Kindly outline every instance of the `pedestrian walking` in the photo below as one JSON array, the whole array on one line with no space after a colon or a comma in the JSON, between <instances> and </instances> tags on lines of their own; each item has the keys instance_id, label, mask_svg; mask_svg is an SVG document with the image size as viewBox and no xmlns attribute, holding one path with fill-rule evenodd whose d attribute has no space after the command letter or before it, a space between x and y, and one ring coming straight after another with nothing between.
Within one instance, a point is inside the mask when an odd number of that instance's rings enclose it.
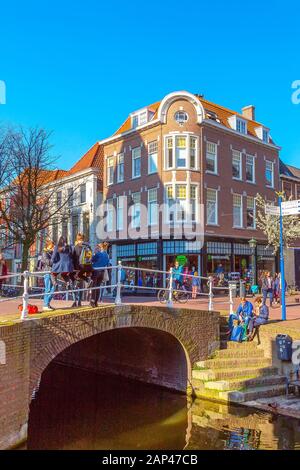
<instances>
[{"instance_id":1,"label":"pedestrian walking","mask_svg":"<svg viewBox=\"0 0 300 470\"><path fill-rule=\"evenodd\" d=\"M263 303L266 304L267 297L269 296L270 300L270 307L274 306L273 305L273 296L274 284L274 280L270 272L268 270L264 276L263 275L262 282L262 287Z\"/></svg>"},{"instance_id":2,"label":"pedestrian walking","mask_svg":"<svg viewBox=\"0 0 300 470\"><path fill-rule=\"evenodd\" d=\"M75 284L75 280L73 258L73 250L71 246L67 243L67 239L65 237L61 236L58 241L54 248L51 259L52 266L51 267L51 278L54 285L57 286L57 278L60 277L65 284L67 289L71 288L72 292L73 303L72 307L76 305L76 298L74 292Z\"/></svg>"},{"instance_id":3,"label":"pedestrian walking","mask_svg":"<svg viewBox=\"0 0 300 470\"><path fill-rule=\"evenodd\" d=\"M85 239L84 234L78 233L75 240L75 245L73 249L73 261L75 276L75 286L79 289L75 294L75 306L81 307L82 297L83 293L82 289L91 285L92 269L92 250L89 244Z\"/></svg>"},{"instance_id":4,"label":"pedestrian walking","mask_svg":"<svg viewBox=\"0 0 300 470\"><path fill-rule=\"evenodd\" d=\"M44 277L44 295L43 310L48 311L55 310L55 308L51 306L51 301L53 298L54 293L56 288L56 284L52 282L51 272L52 260L52 256L55 244L52 240L48 240L46 244L42 253L40 261L38 265L40 271L45 272Z\"/></svg>"},{"instance_id":5,"label":"pedestrian walking","mask_svg":"<svg viewBox=\"0 0 300 470\"><path fill-rule=\"evenodd\" d=\"M92 307L96 307L98 303L98 299L101 303L103 296L102 289L100 287L104 279L105 275L105 270L107 275L107 270L103 269L98 269L108 267L109 263L109 257L107 252L108 248L108 243L104 242L97 246L94 254L92 257L92 269L93 267L92 276L92 285L93 289L91 291L91 299L90 304Z\"/></svg>"},{"instance_id":6,"label":"pedestrian walking","mask_svg":"<svg viewBox=\"0 0 300 470\"><path fill-rule=\"evenodd\" d=\"M198 272L196 271L194 271L192 279L191 286L192 284L192 299L196 299L197 297L197 295L200 289L200 279L197 277L194 276L198 276Z\"/></svg>"}]
</instances>

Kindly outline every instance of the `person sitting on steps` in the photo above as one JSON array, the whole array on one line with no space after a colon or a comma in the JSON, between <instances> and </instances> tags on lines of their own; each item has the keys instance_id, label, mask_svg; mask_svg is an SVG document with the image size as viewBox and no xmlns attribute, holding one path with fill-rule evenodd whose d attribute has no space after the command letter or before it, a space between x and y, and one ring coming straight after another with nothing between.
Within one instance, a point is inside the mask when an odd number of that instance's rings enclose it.
<instances>
[{"instance_id":1,"label":"person sitting on steps","mask_svg":"<svg viewBox=\"0 0 300 470\"><path fill-rule=\"evenodd\" d=\"M247 339L248 337L248 341L252 341L255 337L257 334L258 340L258 345L260 344L259 329L260 325L265 324L268 322L269 314L269 309L265 303L263 301L262 297L257 297L255 301L255 317L251 318L248 325L248 329L249 333Z\"/></svg>"},{"instance_id":2,"label":"person sitting on steps","mask_svg":"<svg viewBox=\"0 0 300 470\"><path fill-rule=\"evenodd\" d=\"M229 315L228 323L228 327L229 329L228 334L231 334L233 328L233 324L234 320L238 320L239 324L245 325L248 326L250 320L253 316L253 306L251 302L247 301L245 297L240 298L240 303L236 311L236 313L233 313Z\"/></svg>"}]
</instances>

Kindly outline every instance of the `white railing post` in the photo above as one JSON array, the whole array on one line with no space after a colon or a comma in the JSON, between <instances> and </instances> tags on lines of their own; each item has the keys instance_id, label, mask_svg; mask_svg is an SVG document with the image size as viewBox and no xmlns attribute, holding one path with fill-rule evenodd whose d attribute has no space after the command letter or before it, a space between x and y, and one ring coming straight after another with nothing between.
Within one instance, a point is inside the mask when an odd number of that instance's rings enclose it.
<instances>
[{"instance_id":1,"label":"white railing post","mask_svg":"<svg viewBox=\"0 0 300 470\"><path fill-rule=\"evenodd\" d=\"M28 306L29 294L28 290L29 284L29 273L28 271L24 271L23 276L24 280L23 287L24 285L23 298L23 306L21 316L21 320L25 320L27 318L28 312Z\"/></svg>"},{"instance_id":2,"label":"white railing post","mask_svg":"<svg viewBox=\"0 0 300 470\"><path fill-rule=\"evenodd\" d=\"M171 266L170 271L169 285L168 292L168 297L167 306L171 308L173 307L173 269Z\"/></svg>"},{"instance_id":3,"label":"white railing post","mask_svg":"<svg viewBox=\"0 0 300 470\"><path fill-rule=\"evenodd\" d=\"M121 293L122 282L121 281L122 269L122 265L121 261L118 262L117 273L117 290L115 299L115 303L116 305L120 305L122 304Z\"/></svg>"},{"instance_id":4,"label":"white railing post","mask_svg":"<svg viewBox=\"0 0 300 470\"><path fill-rule=\"evenodd\" d=\"M214 306L213 305L213 278L211 275L208 280L209 292L209 311L213 311Z\"/></svg>"},{"instance_id":5,"label":"white railing post","mask_svg":"<svg viewBox=\"0 0 300 470\"><path fill-rule=\"evenodd\" d=\"M233 296L233 292L234 286L231 284L229 284L229 298L230 310L230 314L233 314L234 313L234 309L233 306L234 308Z\"/></svg>"}]
</instances>

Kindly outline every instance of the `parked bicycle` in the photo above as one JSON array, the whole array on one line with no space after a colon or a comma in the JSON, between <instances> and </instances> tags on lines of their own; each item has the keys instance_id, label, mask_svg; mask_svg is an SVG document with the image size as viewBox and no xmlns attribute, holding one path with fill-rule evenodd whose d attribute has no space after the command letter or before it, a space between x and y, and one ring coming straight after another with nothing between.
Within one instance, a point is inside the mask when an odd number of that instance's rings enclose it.
<instances>
[{"instance_id":1,"label":"parked bicycle","mask_svg":"<svg viewBox=\"0 0 300 470\"><path fill-rule=\"evenodd\" d=\"M182 303L186 303L190 297L190 295L183 284L179 289L176 289L176 288L172 290L172 301ZM158 291L157 298L159 302L163 303L167 303L169 300L169 292L168 288L166 289L161 289Z\"/></svg>"}]
</instances>

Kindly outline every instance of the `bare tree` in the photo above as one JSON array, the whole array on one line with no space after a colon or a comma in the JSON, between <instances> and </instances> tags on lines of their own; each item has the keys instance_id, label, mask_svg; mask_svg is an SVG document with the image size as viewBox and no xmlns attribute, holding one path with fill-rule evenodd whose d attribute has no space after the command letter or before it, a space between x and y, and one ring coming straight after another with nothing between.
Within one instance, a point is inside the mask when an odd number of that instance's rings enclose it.
<instances>
[{"instance_id":1,"label":"bare tree","mask_svg":"<svg viewBox=\"0 0 300 470\"><path fill-rule=\"evenodd\" d=\"M40 232L55 224L60 225L68 216L67 205L72 194L64 198L57 198L58 185L55 167L56 158L51 155L50 133L38 128L27 129L21 128L17 130L9 129L0 133L0 219L2 228L9 236L13 244L22 244L22 270L27 270L30 248L35 242Z\"/></svg>"},{"instance_id":2,"label":"bare tree","mask_svg":"<svg viewBox=\"0 0 300 470\"><path fill-rule=\"evenodd\" d=\"M280 239L279 216L266 213L265 207L267 203L265 199L259 194L256 197L256 225L266 236L268 241L268 245L274 247L274 254L276 254L280 246ZM283 230L284 246L287 247L291 246L292 242L300 238L300 219L298 215L291 215L283 217ZM286 200L283 196L283 201Z\"/></svg>"}]
</instances>

